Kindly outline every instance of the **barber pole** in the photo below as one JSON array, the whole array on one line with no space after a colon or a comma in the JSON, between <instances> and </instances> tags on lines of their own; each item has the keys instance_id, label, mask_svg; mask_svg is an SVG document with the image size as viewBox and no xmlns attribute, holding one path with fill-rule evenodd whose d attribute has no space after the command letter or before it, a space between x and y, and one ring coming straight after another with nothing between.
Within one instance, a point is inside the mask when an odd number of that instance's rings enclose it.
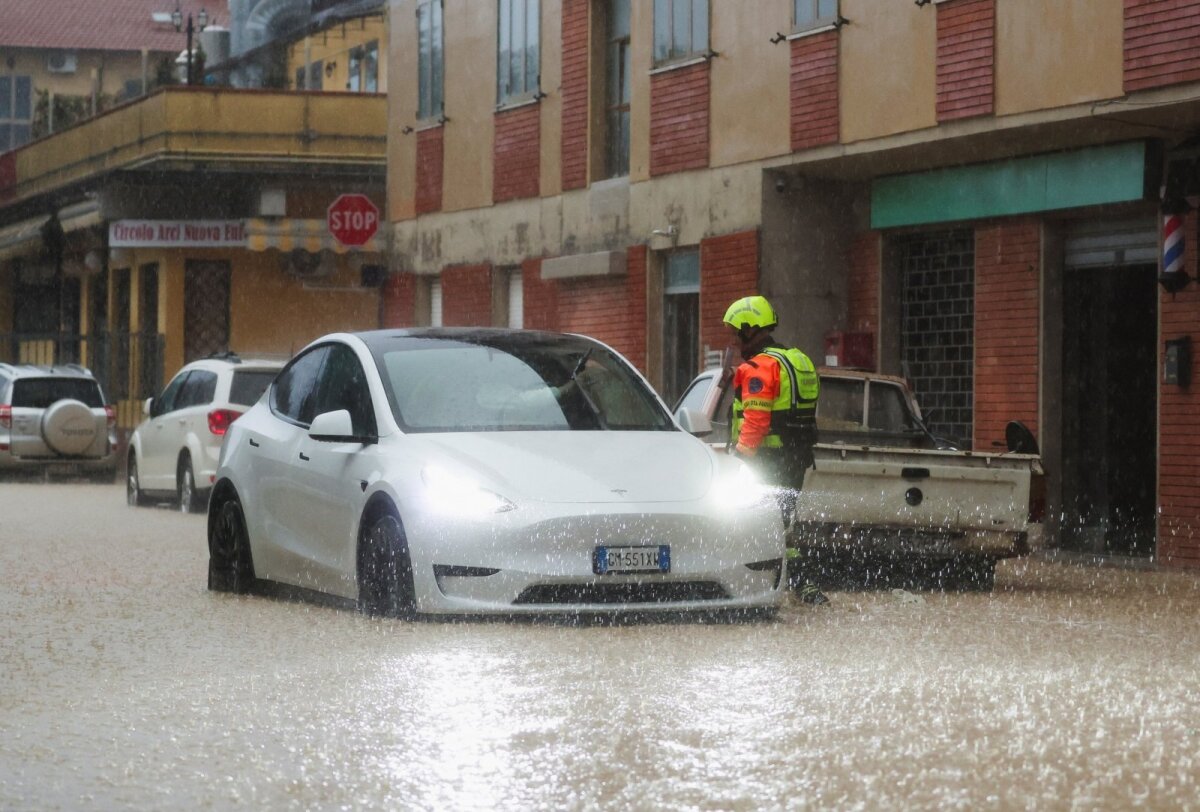
<instances>
[{"instance_id":1,"label":"barber pole","mask_svg":"<svg viewBox=\"0 0 1200 812\"><path fill-rule=\"evenodd\" d=\"M1181 213L1171 212L1163 212L1163 246L1162 267L1159 282L1167 292L1174 293L1182 289L1190 280L1184 268L1184 218Z\"/></svg>"},{"instance_id":2,"label":"barber pole","mask_svg":"<svg viewBox=\"0 0 1200 812\"><path fill-rule=\"evenodd\" d=\"M1183 217L1179 214L1166 214L1163 220L1163 258L1162 271L1164 276L1173 277L1183 271L1184 251Z\"/></svg>"}]
</instances>

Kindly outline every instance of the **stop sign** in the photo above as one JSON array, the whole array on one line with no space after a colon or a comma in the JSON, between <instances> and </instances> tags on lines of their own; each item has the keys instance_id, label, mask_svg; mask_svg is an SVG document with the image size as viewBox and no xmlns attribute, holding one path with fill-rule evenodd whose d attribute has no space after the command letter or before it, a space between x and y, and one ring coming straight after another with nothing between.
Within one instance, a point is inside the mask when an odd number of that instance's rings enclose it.
<instances>
[{"instance_id":1,"label":"stop sign","mask_svg":"<svg viewBox=\"0 0 1200 812\"><path fill-rule=\"evenodd\" d=\"M362 246L374 236L379 226L380 214L376 205L365 195L358 193L349 193L338 196L327 209L327 226L331 235L345 246Z\"/></svg>"}]
</instances>

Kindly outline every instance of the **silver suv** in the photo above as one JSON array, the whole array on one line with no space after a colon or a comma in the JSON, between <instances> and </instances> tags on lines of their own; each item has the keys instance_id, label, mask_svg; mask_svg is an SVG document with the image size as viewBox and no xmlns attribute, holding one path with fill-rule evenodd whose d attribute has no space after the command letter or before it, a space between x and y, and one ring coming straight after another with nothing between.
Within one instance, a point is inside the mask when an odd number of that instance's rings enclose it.
<instances>
[{"instance_id":1,"label":"silver suv","mask_svg":"<svg viewBox=\"0 0 1200 812\"><path fill-rule=\"evenodd\" d=\"M0 471L84 474L100 481L113 481L117 463L114 407L107 404L100 385L87 368L74 364L50 366L0 364Z\"/></svg>"},{"instance_id":2,"label":"silver suv","mask_svg":"<svg viewBox=\"0 0 1200 812\"><path fill-rule=\"evenodd\" d=\"M171 500L184 512L196 512L205 508L213 482L225 433L234 420L256 403L284 364L282 360L264 359L244 360L234 353L226 353L188 363L171 380L159 396L144 401L144 412L147 418L136 428L129 442L127 465L127 501L132 506L144 505L153 500Z\"/></svg>"}]
</instances>

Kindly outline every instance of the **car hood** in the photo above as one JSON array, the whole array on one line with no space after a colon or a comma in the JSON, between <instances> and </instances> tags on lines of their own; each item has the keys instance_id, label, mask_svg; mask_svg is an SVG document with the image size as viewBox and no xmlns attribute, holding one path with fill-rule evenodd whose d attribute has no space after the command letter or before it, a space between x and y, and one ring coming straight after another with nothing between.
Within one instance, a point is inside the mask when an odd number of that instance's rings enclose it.
<instances>
[{"instance_id":1,"label":"car hood","mask_svg":"<svg viewBox=\"0 0 1200 812\"><path fill-rule=\"evenodd\" d=\"M411 435L411 439L422 445L426 463L443 463L456 470L467 470L478 478L482 486L492 489L509 499L553 503L590 503L687 501L701 499L709 493L714 475L714 454L701 440L680 431L621 432L617 431L576 431L572 432L502 432Z\"/></svg>"}]
</instances>

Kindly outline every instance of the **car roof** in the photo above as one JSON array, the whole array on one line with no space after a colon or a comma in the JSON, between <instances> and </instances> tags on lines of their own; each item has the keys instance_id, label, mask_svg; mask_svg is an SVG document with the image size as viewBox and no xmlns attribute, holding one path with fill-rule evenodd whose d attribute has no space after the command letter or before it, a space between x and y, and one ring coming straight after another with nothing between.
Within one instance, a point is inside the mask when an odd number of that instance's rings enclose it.
<instances>
[{"instance_id":1,"label":"car roof","mask_svg":"<svg viewBox=\"0 0 1200 812\"><path fill-rule=\"evenodd\" d=\"M441 340L451 342L523 345L533 345L550 342L601 344L597 339L581 334L497 327L425 327L376 330L344 334L335 334L324 338L350 335L360 340L370 348L376 349L390 340L415 338Z\"/></svg>"},{"instance_id":2,"label":"car roof","mask_svg":"<svg viewBox=\"0 0 1200 812\"><path fill-rule=\"evenodd\" d=\"M192 361L184 365L180 371L197 369L213 371L221 371L231 369L244 369L248 370L263 369L280 369L286 364L286 359L280 358L253 357L244 359L234 354L222 354Z\"/></svg>"},{"instance_id":3,"label":"car roof","mask_svg":"<svg viewBox=\"0 0 1200 812\"><path fill-rule=\"evenodd\" d=\"M45 365L23 364L19 365L0 363L0 372L12 378L53 377L65 378L94 379L92 372L87 368L77 364Z\"/></svg>"}]
</instances>

